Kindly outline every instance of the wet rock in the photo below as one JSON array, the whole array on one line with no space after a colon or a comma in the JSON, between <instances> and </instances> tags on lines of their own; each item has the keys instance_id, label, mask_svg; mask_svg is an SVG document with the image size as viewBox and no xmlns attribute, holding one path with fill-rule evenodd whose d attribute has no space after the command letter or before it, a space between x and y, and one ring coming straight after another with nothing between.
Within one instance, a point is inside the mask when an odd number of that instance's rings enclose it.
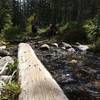
<instances>
[{"instance_id":1,"label":"wet rock","mask_svg":"<svg viewBox=\"0 0 100 100\"><path fill-rule=\"evenodd\" d=\"M79 62L76 60L72 60L68 63L73 64L77 64Z\"/></svg>"},{"instance_id":2,"label":"wet rock","mask_svg":"<svg viewBox=\"0 0 100 100\"><path fill-rule=\"evenodd\" d=\"M85 51L89 49L90 48L86 45L80 45L78 46L80 50Z\"/></svg>"},{"instance_id":3,"label":"wet rock","mask_svg":"<svg viewBox=\"0 0 100 100\"><path fill-rule=\"evenodd\" d=\"M66 50L66 47L60 47L64 50Z\"/></svg>"},{"instance_id":4,"label":"wet rock","mask_svg":"<svg viewBox=\"0 0 100 100\"><path fill-rule=\"evenodd\" d=\"M89 48L89 46L80 44L77 46L76 47L81 51L87 51Z\"/></svg>"},{"instance_id":5,"label":"wet rock","mask_svg":"<svg viewBox=\"0 0 100 100\"><path fill-rule=\"evenodd\" d=\"M64 84L76 84L78 82L76 80L70 77L66 79L64 79L61 81L63 85Z\"/></svg>"},{"instance_id":6,"label":"wet rock","mask_svg":"<svg viewBox=\"0 0 100 100\"><path fill-rule=\"evenodd\" d=\"M71 53L75 53L76 52L74 48L70 48L66 50Z\"/></svg>"},{"instance_id":7,"label":"wet rock","mask_svg":"<svg viewBox=\"0 0 100 100\"><path fill-rule=\"evenodd\" d=\"M73 47L69 44L64 42L62 42L64 48L65 47L67 49Z\"/></svg>"},{"instance_id":8,"label":"wet rock","mask_svg":"<svg viewBox=\"0 0 100 100\"><path fill-rule=\"evenodd\" d=\"M81 43L77 42L76 41L76 45L81 45Z\"/></svg>"},{"instance_id":9,"label":"wet rock","mask_svg":"<svg viewBox=\"0 0 100 100\"><path fill-rule=\"evenodd\" d=\"M67 77L70 77L70 74L66 74Z\"/></svg>"},{"instance_id":10,"label":"wet rock","mask_svg":"<svg viewBox=\"0 0 100 100\"><path fill-rule=\"evenodd\" d=\"M6 48L5 44L4 46L0 46L0 50L2 50L6 49Z\"/></svg>"},{"instance_id":11,"label":"wet rock","mask_svg":"<svg viewBox=\"0 0 100 100\"><path fill-rule=\"evenodd\" d=\"M42 50L49 50L50 48L51 47L47 44L43 44L40 48Z\"/></svg>"},{"instance_id":12,"label":"wet rock","mask_svg":"<svg viewBox=\"0 0 100 100\"><path fill-rule=\"evenodd\" d=\"M52 47L53 46L58 48L59 47L57 43L52 43Z\"/></svg>"},{"instance_id":13,"label":"wet rock","mask_svg":"<svg viewBox=\"0 0 100 100\"><path fill-rule=\"evenodd\" d=\"M0 49L0 56L4 57L5 56L9 56L11 54L6 50L4 50Z\"/></svg>"}]
</instances>

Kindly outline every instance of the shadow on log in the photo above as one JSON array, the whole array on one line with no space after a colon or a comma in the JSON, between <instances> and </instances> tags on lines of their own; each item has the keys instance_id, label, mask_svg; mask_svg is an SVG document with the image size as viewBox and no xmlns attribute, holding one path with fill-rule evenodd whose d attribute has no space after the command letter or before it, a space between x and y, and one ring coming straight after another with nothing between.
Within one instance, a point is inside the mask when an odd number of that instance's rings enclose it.
<instances>
[{"instance_id":1,"label":"shadow on log","mask_svg":"<svg viewBox=\"0 0 100 100\"><path fill-rule=\"evenodd\" d=\"M34 52L30 46L31 45L29 45L25 43L21 43L20 45L19 43L18 55L18 59L19 63L18 67L19 71L19 80L21 87L21 92L19 96L19 100L68 100L68 99L65 95L62 90L46 69L37 57Z\"/></svg>"}]
</instances>

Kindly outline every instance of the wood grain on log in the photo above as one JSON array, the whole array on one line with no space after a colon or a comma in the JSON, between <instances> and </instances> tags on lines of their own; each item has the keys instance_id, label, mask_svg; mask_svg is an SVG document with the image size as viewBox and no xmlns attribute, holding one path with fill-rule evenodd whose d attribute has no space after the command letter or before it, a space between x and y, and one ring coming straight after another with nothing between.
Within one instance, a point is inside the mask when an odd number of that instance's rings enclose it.
<instances>
[{"instance_id":1,"label":"wood grain on log","mask_svg":"<svg viewBox=\"0 0 100 100\"><path fill-rule=\"evenodd\" d=\"M29 45L25 43L21 43L20 45L19 43L18 57L19 63L18 67L19 71L19 80L21 87L21 92L19 96L19 100L68 100L66 96L64 94L62 90L56 82L52 77L50 74L39 60L30 46L31 45Z\"/></svg>"}]
</instances>

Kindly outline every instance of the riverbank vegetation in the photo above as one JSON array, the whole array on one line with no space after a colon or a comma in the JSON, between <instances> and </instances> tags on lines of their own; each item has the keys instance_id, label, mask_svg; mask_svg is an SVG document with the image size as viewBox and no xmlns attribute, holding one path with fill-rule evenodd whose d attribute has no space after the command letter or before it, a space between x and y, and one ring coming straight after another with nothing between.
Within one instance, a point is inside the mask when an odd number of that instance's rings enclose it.
<instances>
[{"instance_id":1,"label":"riverbank vegetation","mask_svg":"<svg viewBox=\"0 0 100 100\"><path fill-rule=\"evenodd\" d=\"M18 82L18 74L17 76L18 73L17 68L18 64L17 60L14 60L14 62L12 65L11 63L7 65L7 71L5 76L4 74L4 79L6 82L1 81L3 82L1 86L2 86L2 88L0 87L2 90L0 92L1 92L0 96L0 100L18 100L18 96L21 90L20 91L20 86ZM8 76L8 80L7 78Z\"/></svg>"}]
</instances>

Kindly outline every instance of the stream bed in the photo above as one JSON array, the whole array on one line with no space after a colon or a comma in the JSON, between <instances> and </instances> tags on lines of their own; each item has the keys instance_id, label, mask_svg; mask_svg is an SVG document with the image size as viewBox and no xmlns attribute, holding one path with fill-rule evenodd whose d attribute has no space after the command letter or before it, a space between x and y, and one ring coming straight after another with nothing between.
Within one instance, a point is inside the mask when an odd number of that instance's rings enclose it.
<instances>
[{"instance_id":1,"label":"stream bed","mask_svg":"<svg viewBox=\"0 0 100 100\"><path fill-rule=\"evenodd\" d=\"M70 49L72 51L68 51L68 48L63 48L61 44L57 43L55 44L57 45L52 45L52 43L48 43L39 41L40 42L28 42L32 47L38 57L43 64L51 74L52 76L57 82L63 90L66 95L69 99L70 100L100 100L100 55L94 53L89 51L85 52L83 51L77 50L77 48ZM9 49L9 51L12 55L17 57L17 50L18 46L12 45ZM41 45L46 44L47 47L43 49L42 50ZM74 49L76 50L74 51L73 49Z\"/></svg>"},{"instance_id":2,"label":"stream bed","mask_svg":"<svg viewBox=\"0 0 100 100\"><path fill-rule=\"evenodd\" d=\"M49 71L51 74L61 87L67 96L68 96L69 100L100 100L100 56L97 55L91 52L86 51L88 52L78 51L78 50L75 52L68 52L67 50L60 47L53 46L49 44L50 48L46 50L43 50L39 47L44 43L33 44L31 44L31 45L35 51L40 60Z\"/></svg>"}]
</instances>

